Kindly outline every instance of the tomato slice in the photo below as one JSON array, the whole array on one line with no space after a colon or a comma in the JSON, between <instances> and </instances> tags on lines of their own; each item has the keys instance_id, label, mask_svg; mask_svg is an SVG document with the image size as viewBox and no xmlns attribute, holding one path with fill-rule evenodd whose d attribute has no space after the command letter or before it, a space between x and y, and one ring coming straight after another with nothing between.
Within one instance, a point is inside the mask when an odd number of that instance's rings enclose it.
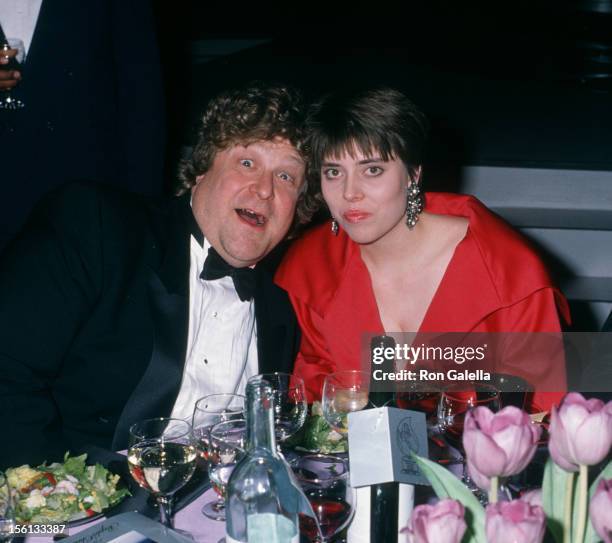
<instances>
[{"instance_id":1,"label":"tomato slice","mask_svg":"<svg viewBox=\"0 0 612 543\"><path fill-rule=\"evenodd\" d=\"M95 515L96 513L95 511L90 508L89 508L85 510L87 517L91 517Z\"/></svg>"},{"instance_id":2,"label":"tomato slice","mask_svg":"<svg viewBox=\"0 0 612 543\"><path fill-rule=\"evenodd\" d=\"M58 483L57 482L55 478L52 473L46 472L44 472L43 475L53 487L54 486Z\"/></svg>"}]
</instances>

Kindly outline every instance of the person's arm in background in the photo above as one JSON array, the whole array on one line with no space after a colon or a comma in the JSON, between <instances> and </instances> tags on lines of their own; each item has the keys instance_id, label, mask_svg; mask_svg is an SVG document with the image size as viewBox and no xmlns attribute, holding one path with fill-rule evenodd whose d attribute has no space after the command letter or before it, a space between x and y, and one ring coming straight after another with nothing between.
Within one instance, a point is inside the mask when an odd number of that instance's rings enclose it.
<instances>
[{"instance_id":1,"label":"person's arm in background","mask_svg":"<svg viewBox=\"0 0 612 543\"><path fill-rule=\"evenodd\" d=\"M84 326L99 293L101 266L92 266L91 261L100 262L100 258L91 258L99 245L94 241L99 233L91 232L80 218L97 215L93 200L76 203L69 198L53 194L38 206L23 232L5 251L0 258L0 425L3 435L3 444L0 448L0 467L61 458L67 449L62 432L62 422L53 394L53 383L61 373L65 354L69 350L80 327Z\"/></svg>"},{"instance_id":2,"label":"person's arm in background","mask_svg":"<svg viewBox=\"0 0 612 543\"><path fill-rule=\"evenodd\" d=\"M111 0L111 34L115 71L115 92L118 105L118 120L119 134L127 168L125 175L126 188L133 191L148 194L156 194L161 191L164 165L166 133L165 124L165 106L159 53L156 35L155 21L150 0Z\"/></svg>"}]
</instances>

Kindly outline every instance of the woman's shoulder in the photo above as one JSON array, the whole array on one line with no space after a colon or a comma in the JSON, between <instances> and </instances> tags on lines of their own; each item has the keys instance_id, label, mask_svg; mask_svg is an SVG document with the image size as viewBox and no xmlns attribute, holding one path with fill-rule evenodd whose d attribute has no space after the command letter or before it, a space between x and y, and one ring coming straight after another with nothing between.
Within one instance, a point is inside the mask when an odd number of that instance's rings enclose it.
<instances>
[{"instance_id":1,"label":"woman's shoulder","mask_svg":"<svg viewBox=\"0 0 612 543\"><path fill-rule=\"evenodd\" d=\"M275 282L294 296L302 298L320 296L326 291L334 291L338 284L348 261L354 249L354 245L344 232L340 231L337 236L332 234L329 222L310 228L300 237L291 243L275 275Z\"/></svg>"},{"instance_id":2,"label":"woman's shoulder","mask_svg":"<svg viewBox=\"0 0 612 543\"><path fill-rule=\"evenodd\" d=\"M515 298L520 298L543 288L554 288L554 284L537 250L527 238L503 219L490 210L474 196L466 195L436 194L431 197L429 211L466 217L469 221L468 240L475 244L478 254L489 277L501 299L509 303Z\"/></svg>"}]
</instances>

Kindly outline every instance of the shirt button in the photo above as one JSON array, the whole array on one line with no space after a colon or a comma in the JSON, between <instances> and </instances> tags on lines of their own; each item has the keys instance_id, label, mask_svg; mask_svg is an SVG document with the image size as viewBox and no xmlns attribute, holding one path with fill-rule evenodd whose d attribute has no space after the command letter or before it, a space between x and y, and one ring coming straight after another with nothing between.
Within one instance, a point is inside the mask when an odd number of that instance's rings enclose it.
<instances>
[{"instance_id":1,"label":"shirt button","mask_svg":"<svg viewBox=\"0 0 612 543\"><path fill-rule=\"evenodd\" d=\"M207 358L204 358L204 364L208 364L208 362Z\"/></svg>"},{"instance_id":2,"label":"shirt button","mask_svg":"<svg viewBox=\"0 0 612 543\"><path fill-rule=\"evenodd\" d=\"M214 318L217 318L218 314L217 310L216 312L215 310L212 314L213 319Z\"/></svg>"}]
</instances>

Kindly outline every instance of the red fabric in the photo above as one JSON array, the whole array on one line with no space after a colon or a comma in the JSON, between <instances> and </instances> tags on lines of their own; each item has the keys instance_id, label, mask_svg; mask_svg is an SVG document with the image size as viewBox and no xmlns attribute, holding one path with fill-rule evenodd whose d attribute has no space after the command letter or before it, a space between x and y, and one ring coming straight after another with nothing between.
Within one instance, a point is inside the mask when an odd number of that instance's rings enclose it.
<instances>
[{"instance_id":1,"label":"red fabric","mask_svg":"<svg viewBox=\"0 0 612 543\"><path fill-rule=\"evenodd\" d=\"M569 311L564 297L554 286L540 260L520 235L471 196L429 192L426 196L426 210L431 213L467 217L469 225L466 236L458 245L423 320L419 332L560 332L559 311L569 323ZM361 259L359 247L342 232L336 237L332 235L328 223L310 231L292 245L276 275L277 284L288 291L302 329L302 343L294 371L305 379L310 400L319 399L324 376L333 371L360 368L361 334L365 332L379 334L384 333L367 268ZM563 351L522 369L519 373L546 390L566 391L564 371L558 371L564 363ZM563 393L540 392L535 395L532 409L548 409L562 397ZM516 353L516 366L521 365L521 353Z\"/></svg>"}]
</instances>

